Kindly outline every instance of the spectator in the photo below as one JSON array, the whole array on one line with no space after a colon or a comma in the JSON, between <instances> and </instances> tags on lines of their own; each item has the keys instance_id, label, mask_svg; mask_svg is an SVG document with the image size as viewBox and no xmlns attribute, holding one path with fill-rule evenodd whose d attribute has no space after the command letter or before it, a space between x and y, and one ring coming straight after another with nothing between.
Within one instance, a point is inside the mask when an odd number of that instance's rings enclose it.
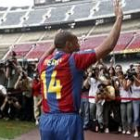
<instances>
[{"instance_id":1,"label":"spectator","mask_svg":"<svg viewBox=\"0 0 140 140\"><path fill-rule=\"evenodd\" d=\"M16 97L15 97L8 95L6 88L4 86L0 85L0 93L3 95L4 99L0 109L3 116L3 118L4 116L6 120L9 119L14 119L19 112L19 111L21 108L21 106Z\"/></svg>"},{"instance_id":2,"label":"spectator","mask_svg":"<svg viewBox=\"0 0 140 140\"><path fill-rule=\"evenodd\" d=\"M104 123L105 129L105 133L109 133L109 122L112 111L113 113L113 108L112 108L114 103L115 95L115 88L111 85L111 81L110 77L104 77L102 82L106 85L106 90L105 88L106 93L104 97L105 101L104 105L103 106L103 113Z\"/></svg>"},{"instance_id":3,"label":"spectator","mask_svg":"<svg viewBox=\"0 0 140 140\"><path fill-rule=\"evenodd\" d=\"M14 86L17 80L19 75L22 70L22 69L18 62L16 57L16 53L14 52L12 52L12 54L11 59L8 59L5 64L6 68L6 76L8 80L7 87L9 92L11 92L11 93L15 91L14 88Z\"/></svg>"},{"instance_id":4,"label":"spectator","mask_svg":"<svg viewBox=\"0 0 140 140\"><path fill-rule=\"evenodd\" d=\"M95 97L97 92L98 86L100 84L100 80L98 79L99 69L97 68L92 69L94 68L92 68L88 75L87 80L86 78L85 84L89 85L90 87L89 92L89 96ZM97 122L96 113L96 107L95 98L89 98L90 113L90 123L98 124L95 122ZM98 130L97 126L95 131L99 131Z\"/></svg>"},{"instance_id":5,"label":"spectator","mask_svg":"<svg viewBox=\"0 0 140 140\"><path fill-rule=\"evenodd\" d=\"M11 53L11 58L9 58L5 63L6 70L5 68L5 74L7 79L7 83L6 88L7 86L7 92L12 95L9 96L13 96L12 97L17 99L20 104L21 104L21 101L22 95L20 91L16 89L14 89L14 86L17 80L19 75L22 70L22 68L18 62L16 56L16 54L13 50ZM17 115L19 115L18 113Z\"/></svg>"},{"instance_id":6,"label":"spectator","mask_svg":"<svg viewBox=\"0 0 140 140\"><path fill-rule=\"evenodd\" d=\"M6 88L2 85L0 85L0 117L1 119L3 117L3 113L2 104L7 94L7 92Z\"/></svg>"},{"instance_id":7,"label":"spectator","mask_svg":"<svg viewBox=\"0 0 140 140\"><path fill-rule=\"evenodd\" d=\"M116 74L120 71L124 71L122 70L122 66L118 64L115 66L115 70Z\"/></svg>"},{"instance_id":8,"label":"spectator","mask_svg":"<svg viewBox=\"0 0 140 140\"><path fill-rule=\"evenodd\" d=\"M86 130L89 128L89 105L88 98L82 98L81 101L80 113L83 119L83 129ZM84 75L84 79L82 89L82 96L86 96L90 95L88 94L89 88L89 86L85 85L85 80L87 77L87 70Z\"/></svg>"},{"instance_id":9,"label":"spectator","mask_svg":"<svg viewBox=\"0 0 140 140\"><path fill-rule=\"evenodd\" d=\"M107 93L106 86L106 85L102 83L98 85L98 89L95 97L96 103L96 116L99 126L100 131L103 131L104 122L103 117L103 106L105 101L105 97Z\"/></svg>"},{"instance_id":10,"label":"spectator","mask_svg":"<svg viewBox=\"0 0 140 140\"><path fill-rule=\"evenodd\" d=\"M39 117L41 113L41 108L42 107L38 106L38 102L40 101L41 97L41 89L40 80L38 74L37 73L33 75L33 81L32 88L33 100L34 106L33 104L34 108L34 112L35 124L38 125L39 124L38 119L39 121Z\"/></svg>"},{"instance_id":11,"label":"spectator","mask_svg":"<svg viewBox=\"0 0 140 140\"><path fill-rule=\"evenodd\" d=\"M117 78L115 70L113 66L114 61L114 57L112 57L111 62L112 60L111 65L113 65L108 68L109 75L111 79L112 86L114 87L115 91L115 97L118 98L120 97L119 90L119 85L118 76ZM121 126L121 121L120 106L120 100L115 100L114 102L113 100L112 109L114 117L114 120L117 125L118 125L118 132L121 132L122 131Z\"/></svg>"},{"instance_id":12,"label":"spectator","mask_svg":"<svg viewBox=\"0 0 140 140\"><path fill-rule=\"evenodd\" d=\"M0 62L0 85L2 85L6 87L7 85L7 80L5 72L5 64L2 60L2 62Z\"/></svg>"},{"instance_id":13,"label":"spectator","mask_svg":"<svg viewBox=\"0 0 140 140\"><path fill-rule=\"evenodd\" d=\"M140 98L140 73L138 69L140 68L136 67L135 66L135 70L128 71L127 78L128 78L127 83L127 87L128 89L131 88L132 95L130 95L134 98ZM134 137L139 137L138 129L140 117L140 100L133 100L132 102L133 106L133 110L134 124L135 133L134 131Z\"/></svg>"},{"instance_id":14,"label":"spectator","mask_svg":"<svg viewBox=\"0 0 140 140\"><path fill-rule=\"evenodd\" d=\"M120 106L121 110L121 115L122 127L123 129L122 134L131 134L132 122L132 104L131 100L124 100L122 99L121 102ZM120 98L126 98L130 98L131 96L131 94L130 89L127 89L127 80L126 80L124 75L123 72L119 71L121 72L118 72L117 77L118 75L119 84L119 88Z\"/></svg>"},{"instance_id":15,"label":"spectator","mask_svg":"<svg viewBox=\"0 0 140 140\"><path fill-rule=\"evenodd\" d=\"M22 113L22 118L20 119L30 121L33 119L33 106L32 91L32 78L28 77L26 73L27 72L22 71L19 76L15 84L14 88L22 91L22 110L23 108Z\"/></svg>"}]
</instances>

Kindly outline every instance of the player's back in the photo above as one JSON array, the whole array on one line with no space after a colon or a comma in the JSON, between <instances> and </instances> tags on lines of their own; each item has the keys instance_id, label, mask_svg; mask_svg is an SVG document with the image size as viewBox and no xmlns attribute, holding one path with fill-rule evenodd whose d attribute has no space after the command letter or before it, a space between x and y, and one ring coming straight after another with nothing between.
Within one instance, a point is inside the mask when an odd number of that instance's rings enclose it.
<instances>
[{"instance_id":1,"label":"player's back","mask_svg":"<svg viewBox=\"0 0 140 140\"><path fill-rule=\"evenodd\" d=\"M43 94L43 110L46 112L76 112L79 110L80 98L81 88L82 83L83 71L81 71L76 68L74 59L73 55L68 54L61 52L54 53L56 54L50 56L45 59L44 60L41 67L41 79L43 86L42 92Z\"/></svg>"}]
</instances>

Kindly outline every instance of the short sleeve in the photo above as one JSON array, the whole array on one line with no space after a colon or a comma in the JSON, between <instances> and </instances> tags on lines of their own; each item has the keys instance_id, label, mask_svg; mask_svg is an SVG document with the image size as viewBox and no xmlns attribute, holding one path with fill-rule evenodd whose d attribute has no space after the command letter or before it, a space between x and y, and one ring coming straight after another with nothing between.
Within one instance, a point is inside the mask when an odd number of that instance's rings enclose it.
<instances>
[{"instance_id":1,"label":"short sleeve","mask_svg":"<svg viewBox=\"0 0 140 140\"><path fill-rule=\"evenodd\" d=\"M84 51L80 51L76 53L73 54L74 60L75 60L75 64L78 69L83 70L87 69L90 65L95 63L96 61L96 55L94 50L86 50Z\"/></svg>"}]
</instances>

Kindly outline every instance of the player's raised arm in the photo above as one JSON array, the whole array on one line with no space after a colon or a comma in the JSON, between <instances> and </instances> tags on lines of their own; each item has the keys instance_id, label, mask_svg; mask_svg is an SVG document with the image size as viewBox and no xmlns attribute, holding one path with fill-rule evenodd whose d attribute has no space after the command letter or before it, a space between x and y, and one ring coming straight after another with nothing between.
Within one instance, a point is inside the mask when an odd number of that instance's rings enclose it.
<instances>
[{"instance_id":1,"label":"player's raised arm","mask_svg":"<svg viewBox=\"0 0 140 140\"><path fill-rule=\"evenodd\" d=\"M118 40L120 34L122 22L123 16L122 8L121 8L119 0L114 0L114 11L116 18L116 20L108 36L103 42L101 45L96 48L95 47L96 56L97 60L98 60L103 57L105 56L113 50Z\"/></svg>"}]
</instances>

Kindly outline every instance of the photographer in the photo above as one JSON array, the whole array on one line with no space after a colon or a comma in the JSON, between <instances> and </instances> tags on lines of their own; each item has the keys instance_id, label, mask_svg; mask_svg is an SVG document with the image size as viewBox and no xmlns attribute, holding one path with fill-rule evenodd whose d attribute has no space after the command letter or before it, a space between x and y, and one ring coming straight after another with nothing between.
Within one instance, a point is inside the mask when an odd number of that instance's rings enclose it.
<instances>
[{"instance_id":1,"label":"photographer","mask_svg":"<svg viewBox=\"0 0 140 140\"><path fill-rule=\"evenodd\" d=\"M7 80L5 72L5 62L1 60L0 63L0 85L2 85L6 87L7 85Z\"/></svg>"},{"instance_id":2,"label":"photographer","mask_svg":"<svg viewBox=\"0 0 140 140\"><path fill-rule=\"evenodd\" d=\"M98 78L99 70L96 66L96 68L91 68L91 70L88 74L88 76L86 80L85 81L85 85L90 86L89 92L89 96L95 96L98 88L98 86L100 83L99 79ZM89 98L89 102L90 112L90 119L91 123L94 122L96 122L96 106L95 99L93 98ZM94 130L97 131L99 130Z\"/></svg>"},{"instance_id":3,"label":"photographer","mask_svg":"<svg viewBox=\"0 0 140 140\"><path fill-rule=\"evenodd\" d=\"M29 121L32 120L33 116L33 106L32 91L32 78L28 77L26 72L22 71L19 76L14 86L14 88L22 91L22 111L23 109L22 114L22 118L20 119L25 120Z\"/></svg>"},{"instance_id":4,"label":"photographer","mask_svg":"<svg viewBox=\"0 0 140 140\"><path fill-rule=\"evenodd\" d=\"M1 109L3 113L6 120L10 119L14 119L18 116L16 116L19 112L21 108L21 106L16 97L8 96L9 95L5 96L4 102L3 103L1 107Z\"/></svg>"},{"instance_id":5,"label":"photographer","mask_svg":"<svg viewBox=\"0 0 140 140\"><path fill-rule=\"evenodd\" d=\"M109 129L110 119L111 113L113 112L113 108L112 108L114 103L115 97L115 89L111 82L111 80L107 72L105 75L100 77L100 79L102 82L102 83L106 85L105 87L105 91L106 91L104 95L104 99L105 101L103 105L103 115L104 121L105 133L109 133Z\"/></svg>"},{"instance_id":6,"label":"photographer","mask_svg":"<svg viewBox=\"0 0 140 140\"><path fill-rule=\"evenodd\" d=\"M83 129L85 130L89 129L89 101L88 100L90 99L86 98L81 98L81 102L80 113L83 119ZM86 84L86 79L88 75L88 71L90 71L90 67L85 71L84 76L84 77L82 89L82 96L89 96L89 86L90 85Z\"/></svg>"},{"instance_id":7,"label":"photographer","mask_svg":"<svg viewBox=\"0 0 140 140\"><path fill-rule=\"evenodd\" d=\"M129 71L130 75L128 75L127 84L127 89L131 88L132 95L130 96L137 99L140 98L140 76L139 65L136 65L133 67L134 69L132 73ZM140 115L140 100L134 100L132 101L133 109L134 125L135 130L134 137L139 137L138 129L140 117L139 113Z\"/></svg>"},{"instance_id":8,"label":"photographer","mask_svg":"<svg viewBox=\"0 0 140 140\"><path fill-rule=\"evenodd\" d=\"M3 116L3 113L2 108L1 108L4 100L7 93L7 92L6 88L2 85L0 85L0 118L4 117Z\"/></svg>"},{"instance_id":9,"label":"photographer","mask_svg":"<svg viewBox=\"0 0 140 140\"><path fill-rule=\"evenodd\" d=\"M33 104L34 108L34 112L35 124L37 125L40 123L38 122L41 112L41 105L38 105L38 104L42 98L41 97L41 85L39 76L37 72L35 74L34 72L33 79L32 90L33 100L34 106Z\"/></svg>"},{"instance_id":10,"label":"photographer","mask_svg":"<svg viewBox=\"0 0 140 140\"><path fill-rule=\"evenodd\" d=\"M6 76L8 80L7 86L8 92L11 92L9 93L14 94L16 92L14 88L14 86L17 80L19 75L22 70L22 69L18 62L16 57L16 53L12 51L11 56L12 57L5 62L6 72Z\"/></svg>"},{"instance_id":11,"label":"photographer","mask_svg":"<svg viewBox=\"0 0 140 140\"><path fill-rule=\"evenodd\" d=\"M27 72L29 77L33 78L34 76L33 77L34 73L36 73L37 69L36 67L37 63L38 62L30 62L29 64L28 62L27 68Z\"/></svg>"},{"instance_id":12,"label":"photographer","mask_svg":"<svg viewBox=\"0 0 140 140\"><path fill-rule=\"evenodd\" d=\"M122 134L131 134L132 122L132 104L131 100L128 99L128 100L121 99L120 108L121 117L122 125L122 130L123 128ZM120 71L117 73L118 79L118 88L120 96L120 98L130 98L131 96L130 87L128 90L127 85L127 81L125 77L125 76L122 71Z\"/></svg>"},{"instance_id":13,"label":"photographer","mask_svg":"<svg viewBox=\"0 0 140 140\"><path fill-rule=\"evenodd\" d=\"M102 83L98 85L98 89L96 95L95 94L96 106L96 116L99 126L99 128L102 132L103 128L103 123L104 125L103 118L103 105L105 101L105 97L107 93L106 86L106 85Z\"/></svg>"},{"instance_id":14,"label":"photographer","mask_svg":"<svg viewBox=\"0 0 140 140\"><path fill-rule=\"evenodd\" d=\"M21 105L22 97L21 91L17 90L19 89L14 89L14 86L17 80L19 75L22 70L22 68L19 64L17 60L16 54L13 50L11 53L11 58L8 59L5 63L5 73L7 80L7 84L6 88L7 86L7 91L10 95L11 96L15 98L17 98L18 101ZM18 113L17 116L19 115Z\"/></svg>"},{"instance_id":15,"label":"photographer","mask_svg":"<svg viewBox=\"0 0 140 140\"><path fill-rule=\"evenodd\" d=\"M134 68L130 69L128 69L126 73L126 79L129 79L130 81L134 81L134 76L138 75L137 74Z\"/></svg>"},{"instance_id":16,"label":"photographer","mask_svg":"<svg viewBox=\"0 0 140 140\"><path fill-rule=\"evenodd\" d=\"M16 97L13 97L8 94L6 88L4 86L0 85L0 94L3 99L3 101L0 107L2 117L4 117L6 119L14 119L18 113L21 108L21 106Z\"/></svg>"},{"instance_id":17,"label":"photographer","mask_svg":"<svg viewBox=\"0 0 140 140\"><path fill-rule=\"evenodd\" d=\"M119 66L122 66L120 65L115 65L117 66L116 68L116 72L115 69L113 66L114 64L114 57L112 57L111 61L111 65L108 69L109 75L111 79L111 82L113 86L115 89L115 96L116 98L120 97L119 93L119 89L118 85L119 87L119 82L117 76L116 76L118 72L121 72L119 71L123 68ZM121 132L122 130L121 125L121 121L120 106L120 100L114 100L112 106L112 110L114 117L115 123L117 124L118 128L118 132Z\"/></svg>"}]
</instances>

